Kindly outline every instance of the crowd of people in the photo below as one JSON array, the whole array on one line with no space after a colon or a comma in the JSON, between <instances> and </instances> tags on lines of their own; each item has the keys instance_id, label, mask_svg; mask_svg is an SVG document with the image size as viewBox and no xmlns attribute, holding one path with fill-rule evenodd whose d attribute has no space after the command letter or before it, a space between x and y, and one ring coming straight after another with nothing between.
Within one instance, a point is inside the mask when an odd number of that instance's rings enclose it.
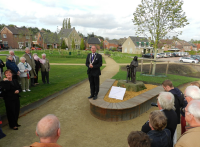
<instances>
[{"instance_id":1,"label":"crowd of people","mask_svg":"<svg viewBox=\"0 0 200 147\"><path fill-rule=\"evenodd\" d=\"M156 110L150 113L148 121L142 126L141 131L133 131L129 134L128 139L128 143L129 147L187 147L195 147L200 146L200 144L198 141L198 137L200 134L200 84L197 82L193 82L185 89L184 94L177 88L175 88L170 80L165 80L162 84L163 88L165 92L160 93L157 99L157 105L159 110ZM177 140L177 124L181 124L181 137Z\"/></svg>"},{"instance_id":2,"label":"crowd of people","mask_svg":"<svg viewBox=\"0 0 200 147\"><path fill-rule=\"evenodd\" d=\"M158 110L152 111L150 114L148 119L141 128L141 131L133 131L129 134L127 139L129 147L195 147L200 146L200 142L198 142L198 137L200 134L200 84L197 82L193 82L185 89L184 94L177 88L173 86L172 81L166 80L162 83L163 91L157 96L157 104ZM5 78L0 82L3 90L7 116L10 128L17 131L19 126L18 121L19 111L20 107L19 94L21 91L25 92L30 91L29 86L29 78L33 87L38 83L38 72L41 67L42 80L44 84L47 83L49 84L49 72L50 70L49 61L44 53L41 60L36 54L32 55L29 48L26 48L25 53L20 59L21 62L19 64L19 57L15 56L13 51L10 51L10 55L8 56L6 64L7 70L4 72ZM60 123L57 117L52 114L48 114L39 121L36 127L36 134L39 138L40 141L32 144L31 146L47 146L62 147L56 143L60 136ZM178 140L177 135L177 125L181 123L181 136ZM2 78L4 63L0 60L1 79ZM0 138L5 137L5 136L0 127ZM18 83L19 79L21 84ZM2 123L0 120L0 126Z\"/></svg>"},{"instance_id":3,"label":"crowd of people","mask_svg":"<svg viewBox=\"0 0 200 147\"><path fill-rule=\"evenodd\" d=\"M25 54L21 57L20 58L14 54L14 51L9 51L9 54L6 59L6 65L1 59L0 62L0 89L0 93L3 98L5 104L7 119L8 119L9 127L14 130L18 130L18 127L20 127L19 123L18 125L18 120L20 109L20 101L19 97L20 97L19 93L22 92L27 92L31 91L29 86L35 86L40 83L38 83L38 73L41 68L42 82L45 84L50 84L49 81L49 76L50 66L49 61L50 60L46 59L46 54L42 54L42 58L39 58L37 54L36 53L32 55L29 48L25 48ZM4 74L3 72L3 67L7 66L7 70L5 70ZM0 137L1 139L1 130L0 128ZM5 76L3 79L3 73L4 75ZM5 138L5 133L2 137L4 136ZM0 120L0 124L1 126L1 122Z\"/></svg>"}]
</instances>

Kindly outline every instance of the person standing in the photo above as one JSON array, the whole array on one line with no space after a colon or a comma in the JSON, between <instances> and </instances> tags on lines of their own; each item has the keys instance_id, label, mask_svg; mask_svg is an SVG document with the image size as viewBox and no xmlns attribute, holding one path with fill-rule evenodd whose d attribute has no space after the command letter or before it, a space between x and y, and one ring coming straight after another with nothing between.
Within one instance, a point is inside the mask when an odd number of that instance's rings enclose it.
<instances>
[{"instance_id":1,"label":"person standing","mask_svg":"<svg viewBox=\"0 0 200 147\"><path fill-rule=\"evenodd\" d=\"M42 59L40 60L41 64L41 68L42 80L45 85L47 80L47 84L51 84L49 82L49 76L50 66L49 61L50 60L46 59L46 54L43 53L42 55ZM46 77L46 81L45 79Z\"/></svg>"},{"instance_id":2,"label":"person standing","mask_svg":"<svg viewBox=\"0 0 200 147\"><path fill-rule=\"evenodd\" d=\"M13 58L13 60L11 61L15 62L16 65L20 64L19 63L19 57L15 55L13 50L10 50L9 53ZM7 57L6 62L8 59Z\"/></svg>"},{"instance_id":3,"label":"person standing","mask_svg":"<svg viewBox=\"0 0 200 147\"><path fill-rule=\"evenodd\" d=\"M93 100L96 100L98 95L99 89L99 76L101 75L101 71L100 68L102 65L102 56L100 54L96 53L96 48L97 47L93 46L91 48L92 53L88 54L86 61L86 65L88 68L87 72L90 84L90 89L91 95L87 98L93 98Z\"/></svg>"},{"instance_id":4,"label":"person standing","mask_svg":"<svg viewBox=\"0 0 200 147\"><path fill-rule=\"evenodd\" d=\"M29 88L29 78L28 80L29 74L30 69L31 71L31 66L27 63L24 61L26 60L25 57L21 57L20 59L21 61L18 65L18 67L20 71L20 77L22 89L23 92L30 91L31 91ZM25 89L26 86L26 91Z\"/></svg>"},{"instance_id":5,"label":"person standing","mask_svg":"<svg viewBox=\"0 0 200 147\"><path fill-rule=\"evenodd\" d=\"M0 81L4 80L3 79L3 67L5 67L5 66L4 62L0 59Z\"/></svg>"},{"instance_id":6,"label":"person standing","mask_svg":"<svg viewBox=\"0 0 200 147\"><path fill-rule=\"evenodd\" d=\"M35 62L33 56L30 52L30 49L27 47L25 50L26 54L25 54L22 56L26 58L26 62L30 65L32 69L31 70L29 73L30 73L31 85L31 86L35 86L34 81L34 77L37 76L35 70Z\"/></svg>"},{"instance_id":7,"label":"person standing","mask_svg":"<svg viewBox=\"0 0 200 147\"><path fill-rule=\"evenodd\" d=\"M18 76L20 73L18 66L17 66L13 60L13 58L10 54L7 59L8 59L6 63L6 66L8 70L9 68L12 72L13 79L17 79L18 81Z\"/></svg>"},{"instance_id":8,"label":"person standing","mask_svg":"<svg viewBox=\"0 0 200 147\"><path fill-rule=\"evenodd\" d=\"M35 63L35 71L37 75L35 79L34 77L34 82L36 85L39 84L38 81L38 72L40 68L40 60L39 62L40 59L37 54L38 53L34 53L33 55Z\"/></svg>"},{"instance_id":9,"label":"person standing","mask_svg":"<svg viewBox=\"0 0 200 147\"><path fill-rule=\"evenodd\" d=\"M18 120L20 108L20 98L19 100L20 95L19 94L22 90L20 85L19 84L17 79L13 79L12 76L12 71L8 69L4 72L4 73L6 77L0 83L2 87L3 93L3 98L5 103L7 118L9 123L9 127L14 130L18 130L18 128L20 125L18 124Z\"/></svg>"}]
</instances>

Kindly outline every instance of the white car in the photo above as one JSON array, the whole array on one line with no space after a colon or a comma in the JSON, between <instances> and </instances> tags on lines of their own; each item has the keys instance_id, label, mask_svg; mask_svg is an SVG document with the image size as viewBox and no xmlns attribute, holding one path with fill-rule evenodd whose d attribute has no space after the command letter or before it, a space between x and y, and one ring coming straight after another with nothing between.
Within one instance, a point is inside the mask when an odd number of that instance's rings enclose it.
<instances>
[{"instance_id":1,"label":"white car","mask_svg":"<svg viewBox=\"0 0 200 147\"><path fill-rule=\"evenodd\" d=\"M194 59L190 57L182 57L178 60L181 62L190 63L198 63L199 61Z\"/></svg>"}]
</instances>

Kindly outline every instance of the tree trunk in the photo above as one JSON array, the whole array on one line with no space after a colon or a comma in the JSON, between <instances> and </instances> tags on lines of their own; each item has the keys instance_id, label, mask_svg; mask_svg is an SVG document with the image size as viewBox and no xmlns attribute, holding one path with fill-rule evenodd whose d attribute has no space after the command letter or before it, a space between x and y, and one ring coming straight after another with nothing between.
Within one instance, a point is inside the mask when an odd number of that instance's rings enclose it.
<instances>
[{"instance_id":1,"label":"tree trunk","mask_svg":"<svg viewBox=\"0 0 200 147\"><path fill-rule=\"evenodd\" d=\"M154 61L153 66L152 75L155 75L156 65L156 57L157 53L157 49L156 47L154 54Z\"/></svg>"}]
</instances>

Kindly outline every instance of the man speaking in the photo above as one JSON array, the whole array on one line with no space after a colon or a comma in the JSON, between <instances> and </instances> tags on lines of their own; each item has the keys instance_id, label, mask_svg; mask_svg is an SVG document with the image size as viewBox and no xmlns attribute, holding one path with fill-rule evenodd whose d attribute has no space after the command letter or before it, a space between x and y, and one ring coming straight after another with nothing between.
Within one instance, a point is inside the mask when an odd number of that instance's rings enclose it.
<instances>
[{"instance_id":1,"label":"man speaking","mask_svg":"<svg viewBox=\"0 0 200 147\"><path fill-rule=\"evenodd\" d=\"M98 95L99 89L99 75L101 75L101 71L100 68L102 65L102 56L100 54L96 53L96 48L97 47L93 46L91 48L92 53L88 54L86 61L86 65L88 68L87 72L90 84L90 89L91 95L87 98L93 98L93 100L96 100Z\"/></svg>"}]
</instances>

